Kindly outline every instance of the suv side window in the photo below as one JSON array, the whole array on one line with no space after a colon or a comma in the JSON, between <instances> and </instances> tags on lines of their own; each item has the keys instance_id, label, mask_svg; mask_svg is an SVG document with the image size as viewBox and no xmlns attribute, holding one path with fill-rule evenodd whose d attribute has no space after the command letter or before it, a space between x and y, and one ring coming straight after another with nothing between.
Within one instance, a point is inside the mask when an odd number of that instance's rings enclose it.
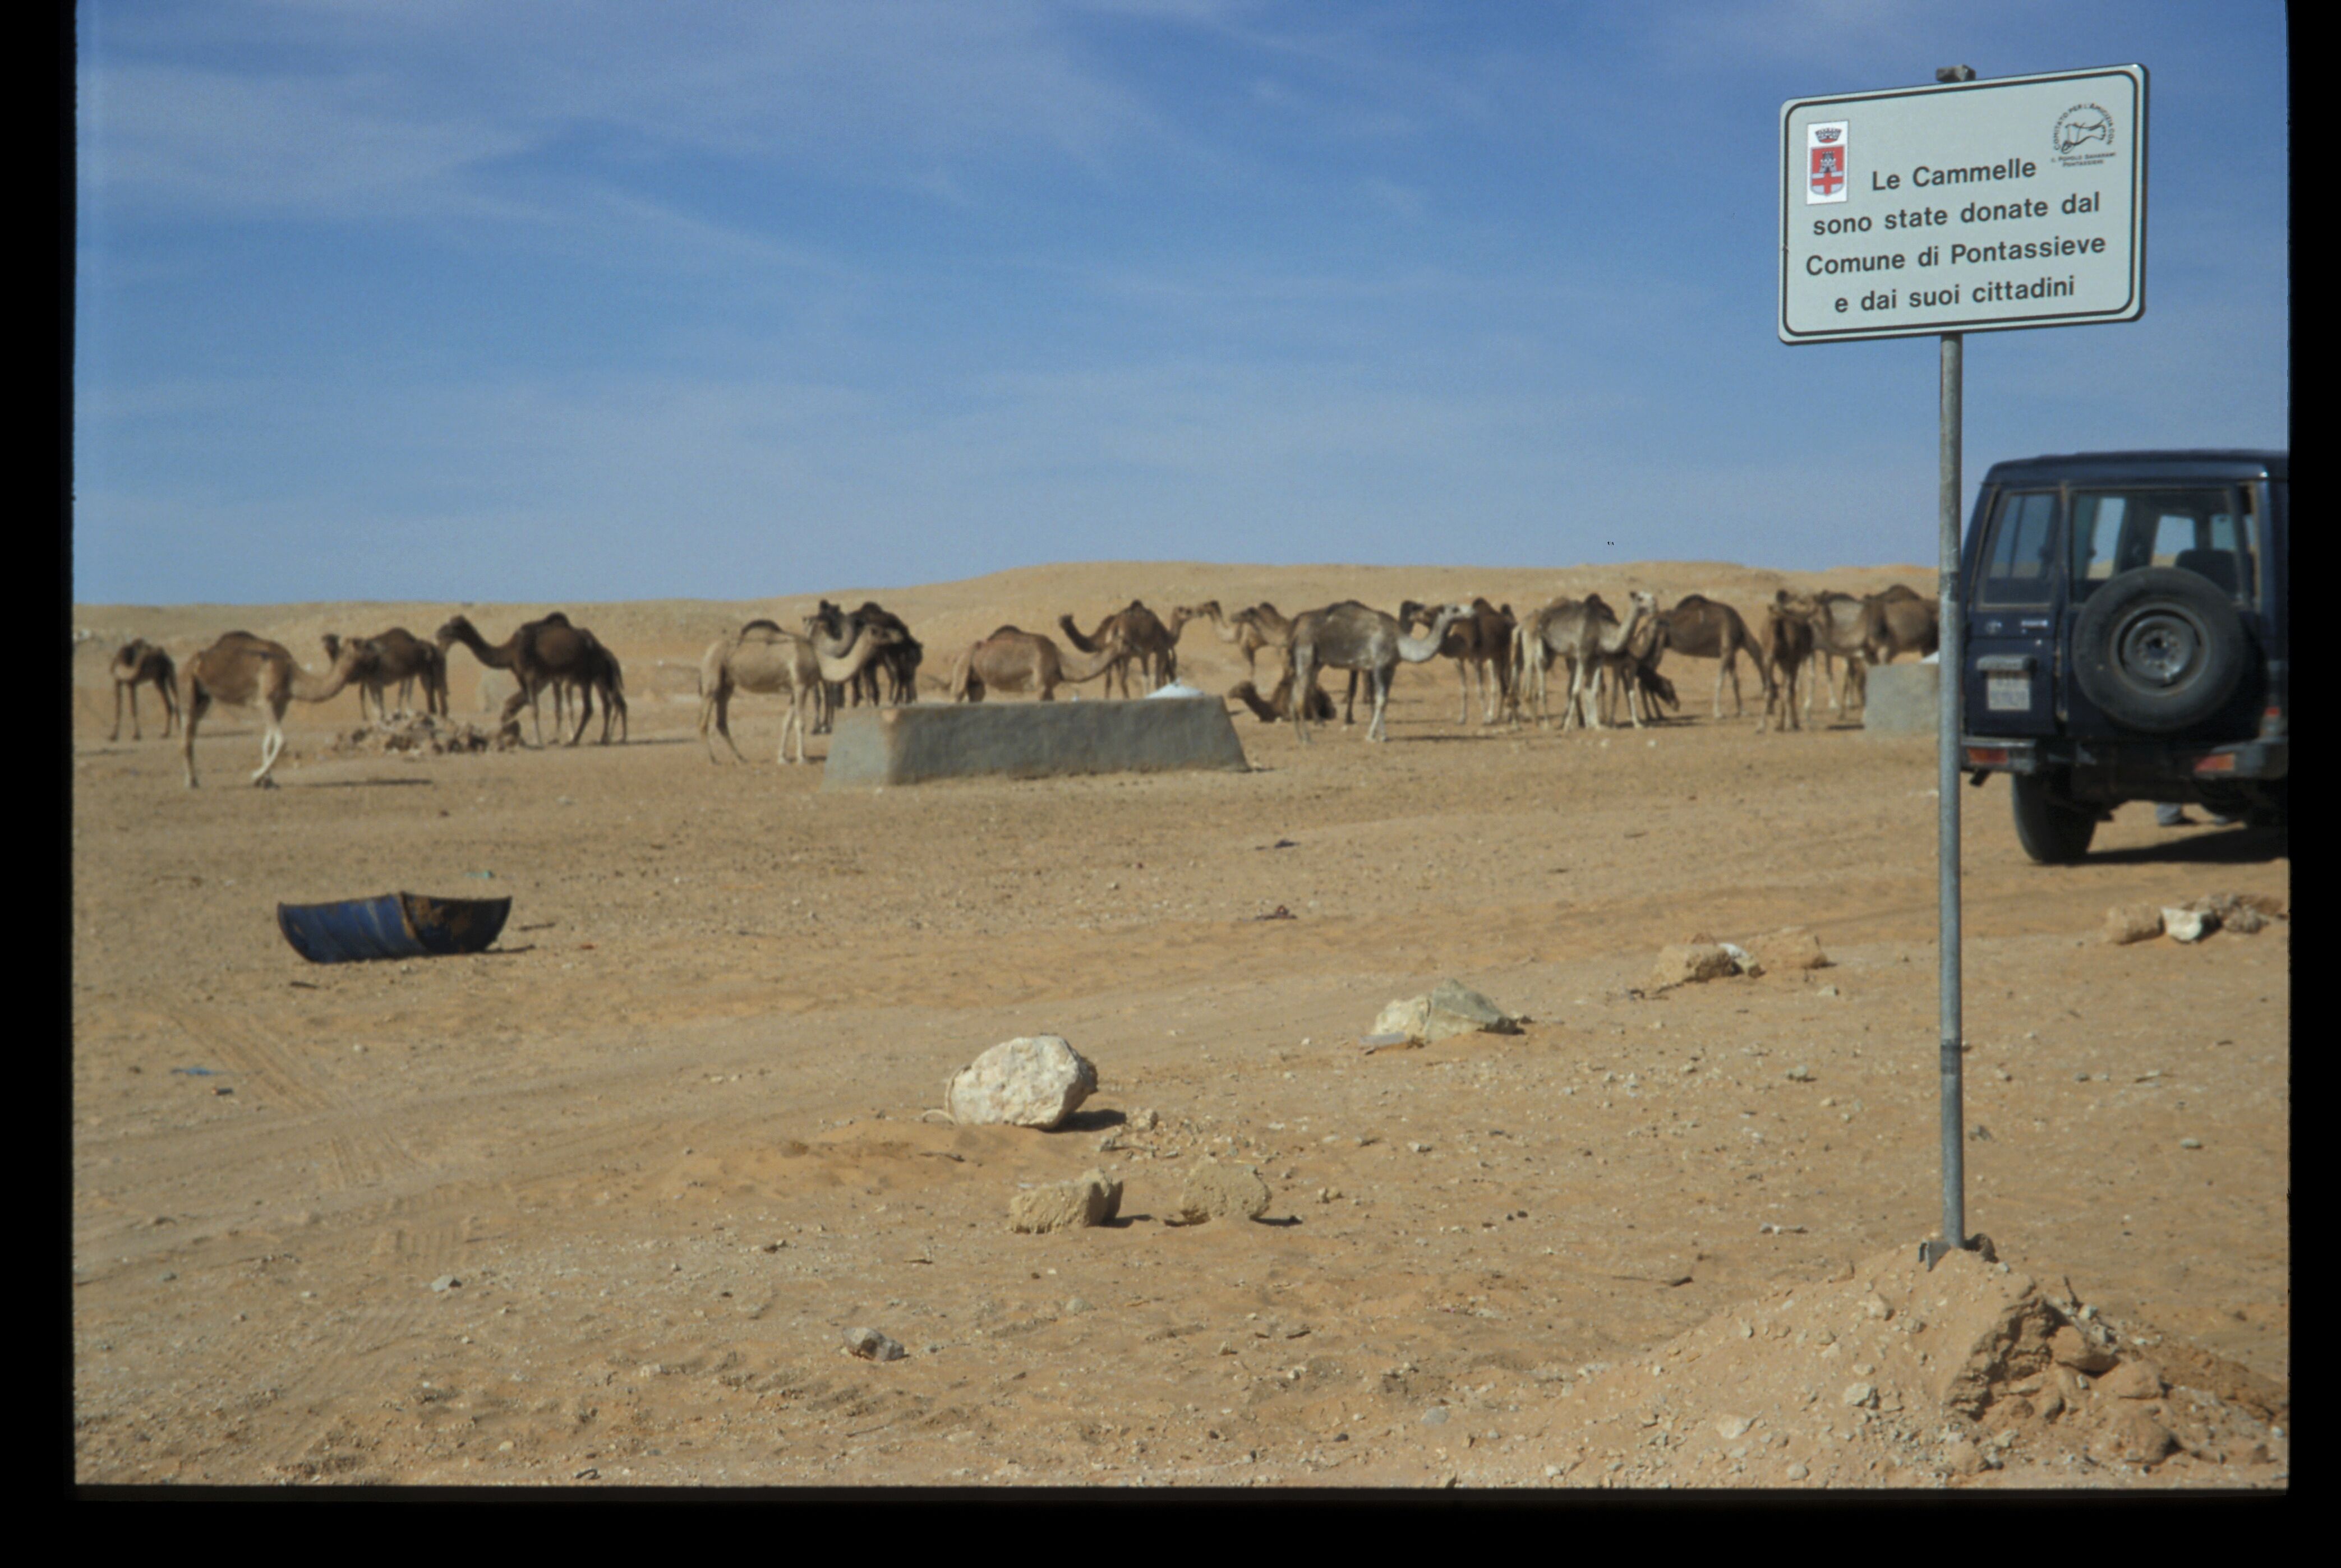
<instances>
[{"instance_id":1,"label":"suv side window","mask_svg":"<svg viewBox=\"0 0 2341 1568\"><path fill-rule=\"evenodd\" d=\"M2150 565L2191 571L2214 582L2240 602L2250 603L2256 597L2258 521L2236 491L2224 488L2185 490L2074 491L2070 596L2077 603L2114 575Z\"/></svg>"},{"instance_id":2,"label":"suv side window","mask_svg":"<svg viewBox=\"0 0 2341 1568\"><path fill-rule=\"evenodd\" d=\"M1985 604L2044 605L2049 601L2055 551L2054 531L2057 497L2055 491L2010 492L2001 497L1987 551L1978 598Z\"/></svg>"}]
</instances>

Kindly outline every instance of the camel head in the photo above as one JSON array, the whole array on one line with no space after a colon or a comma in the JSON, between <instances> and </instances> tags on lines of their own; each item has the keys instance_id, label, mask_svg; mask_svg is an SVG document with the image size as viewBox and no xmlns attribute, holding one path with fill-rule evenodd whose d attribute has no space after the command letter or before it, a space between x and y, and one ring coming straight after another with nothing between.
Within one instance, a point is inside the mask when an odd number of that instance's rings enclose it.
<instances>
[{"instance_id":1,"label":"camel head","mask_svg":"<svg viewBox=\"0 0 2341 1568\"><path fill-rule=\"evenodd\" d=\"M337 659L340 652L341 640L336 632L327 631L321 636L321 643L329 662Z\"/></svg>"},{"instance_id":2,"label":"camel head","mask_svg":"<svg viewBox=\"0 0 2341 1568\"><path fill-rule=\"evenodd\" d=\"M457 614L443 623L433 638L436 646L443 652L466 634L474 639L479 635L466 616Z\"/></svg>"}]
</instances>

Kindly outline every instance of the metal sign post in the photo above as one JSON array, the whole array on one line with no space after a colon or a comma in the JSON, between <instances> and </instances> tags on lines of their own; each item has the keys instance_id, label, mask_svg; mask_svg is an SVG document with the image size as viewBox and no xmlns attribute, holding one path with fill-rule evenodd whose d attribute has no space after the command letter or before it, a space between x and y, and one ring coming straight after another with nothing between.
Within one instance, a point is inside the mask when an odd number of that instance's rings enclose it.
<instances>
[{"instance_id":1,"label":"metal sign post","mask_svg":"<svg viewBox=\"0 0 2341 1568\"><path fill-rule=\"evenodd\" d=\"M1937 72L1938 85L1791 101L1782 106L1778 336L1788 343L1928 335L1939 337L1938 734L1941 1229L1920 1248L1928 1268L1952 1249L1991 1251L1988 1238L1967 1234L1965 1216L1959 775L1964 630L1960 574L1964 333L2134 320L2144 313L2147 71L2137 65L1980 82L1965 65Z\"/></svg>"}]
</instances>

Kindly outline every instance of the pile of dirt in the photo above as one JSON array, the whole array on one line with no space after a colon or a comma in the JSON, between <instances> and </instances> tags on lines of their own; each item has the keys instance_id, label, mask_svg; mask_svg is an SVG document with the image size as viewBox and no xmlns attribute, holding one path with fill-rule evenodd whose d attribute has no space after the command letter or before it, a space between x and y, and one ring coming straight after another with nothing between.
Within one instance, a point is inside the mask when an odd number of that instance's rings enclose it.
<instances>
[{"instance_id":1,"label":"pile of dirt","mask_svg":"<svg viewBox=\"0 0 2341 1568\"><path fill-rule=\"evenodd\" d=\"M2245 1368L2141 1328L2120 1326L2077 1298L2062 1275L2044 1280L1972 1253L1951 1254L1929 1272L1911 1250L1878 1256L1834 1282L1788 1286L1726 1312L1622 1366L1589 1367L1566 1401L1579 1440L1549 1457L1568 1484L1933 1486L1946 1484L2270 1485L2288 1469L2288 1396L2281 1387Z\"/></svg>"},{"instance_id":2,"label":"pile of dirt","mask_svg":"<svg viewBox=\"0 0 2341 1568\"><path fill-rule=\"evenodd\" d=\"M465 754L514 749L519 744L517 730L510 726L494 732L466 722L415 714L393 719L375 719L361 727L339 733L320 756L327 758L345 758L397 754L423 755Z\"/></svg>"}]
</instances>

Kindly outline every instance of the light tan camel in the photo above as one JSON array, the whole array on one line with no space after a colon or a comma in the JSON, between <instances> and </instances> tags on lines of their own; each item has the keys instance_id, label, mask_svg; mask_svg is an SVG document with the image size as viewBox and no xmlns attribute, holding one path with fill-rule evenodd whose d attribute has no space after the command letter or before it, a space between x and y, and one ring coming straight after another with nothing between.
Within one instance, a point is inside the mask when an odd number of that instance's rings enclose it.
<instances>
[{"instance_id":1,"label":"light tan camel","mask_svg":"<svg viewBox=\"0 0 2341 1568\"><path fill-rule=\"evenodd\" d=\"M1756 668L1769 704L1774 679L1759 645L1743 618L1729 605L1696 593L1686 596L1666 613L1668 647L1687 656L1718 660L1713 705L1714 718L1722 718L1720 700L1725 676L1728 673L1734 696L1735 717L1745 714L1738 665L1738 654L1747 652Z\"/></svg>"},{"instance_id":2,"label":"light tan camel","mask_svg":"<svg viewBox=\"0 0 2341 1568\"><path fill-rule=\"evenodd\" d=\"M1798 715L1797 688L1802 668L1810 657L1815 643L1808 600L1784 594L1764 607L1760 650L1773 677L1768 690L1764 718L1759 719L1758 733L1778 728L1801 729ZM1780 719L1775 722L1776 707Z\"/></svg>"},{"instance_id":3,"label":"light tan camel","mask_svg":"<svg viewBox=\"0 0 2341 1568\"><path fill-rule=\"evenodd\" d=\"M1175 608L1168 624L1140 600L1134 600L1123 610L1106 616L1093 633L1084 636L1070 614L1061 615L1059 623L1075 650L1084 654L1096 654L1111 637L1118 636L1127 651L1107 671L1102 690L1109 694L1118 682L1123 698L1131 696L1130 669L1137 665L1150 692L1175 680L1177 640L1180 629L1196 612L1186 607Z\"/></svg>"},{"instance_id":4,"label":"light tan camel","mask_svg":"<svg viewBox=\"0 0 2341 1568\"><path fill-rule=\"evenodd\" d=\"M948 690L951 701L982 701L989 691L1034 691L1039 701L1053 701L1055 689L1061 684L1084 682L1105 674L1127 650L1115 630L1108 630L1107 640L1080 664L1069 660L1051 638L1005 625L983 640L971 645L954 664Z\"/></svg>"},{"instance_id":5,"label":"light tan camel","mask_svg":"<svg viewBox=\"0 0 2341 1568\"><path fill-rule=\"evenodd\" d=\"M881 677L885 684L884 700L896 706L917 701L917 675L924 650L902 619L870 600L850 614L834 603L822 599L815 611L802 620L804 636L822 644L832 658L852 646L854 631L861 626L881 627L895 634L894 640L884 643L878 662L866 668L856 680L828 690L815 718L814 733L829 732L834 710L849 700L856 707L866 700L874 707L881 702Z\"/></svg>"},{"instance_id":6,"label":"light tan camel","mask_svg":"<svg viewBox=\"0 0 2341 1568\"><path fill-rule=\"evenodd\" d=\"M1809 720L1818 686L1834 682L1834 708L1838 719L1845 719L1849 694L1866 705L1865 642L1866 601L1831 589L1792 597L1785 589L1776 591L1775 601L1785 606L1793 604L1813 630L1813 657L1820 663L1820 680L1805 679L1804 717Z\"/></svg>"},{"instance_id":7,"label":"light tan camel","mask_svg":"<svg viewBox=\"0 0 2341 1568\"><path fill-rule=\"evenodd\" d=\"M177 727L180 716L175 664L163 648L134 638L118 650L110 666L115 693L114 726L109 739L118 740L125 696L126 691L135 741L143 739L137 710L137 687L142 684L154 685L165 714L164 738L168 738Z\"/></svg>"},{"instance_id":8,"label":"light tan camel","mask_svg":"<svg viewBox=\"0 0 2341 1568\"><path fill-rule=\"evenodd\" d=\"M1439 655L1455 661L1460 690L1459 723L1469 723L1474 680L1478 684L1482 708L1481 724L1491 724L1510 703L1511 651L1515 620L1508 607L1499 610L1483 597L1473 599L1466 617L1450 626L1440 645ZM1400 606L1399 620L1409 629L1430 620L1434 607L1410 600Z\"/></svg>"},{"instance_id":9,"label":"light tan camel","mask_svg":"<svg viewBox=\"0 0 2341 1568\"><path fill-rule=\"evenodd\" d=\"M503 644L488 645L466 617L458 614L438 630L434 640L443 650L460 640L484 666L513 671L521 690L503 706L498 726L517 729L517 715L524 705L536 723L537 744L543 744L536 700L547 688L555 695L557 727L565 723L559 710L563 686L579 683L591 665L597 641L590 631L573 626L559 611L522 625ZM589 714L581 710L575 728L564 744L577 745Z\"/></svg>"},{"instance_id":10,"label":"light tan camel","mask_svg":"<svg viewBox=\"0 0 2341 1568\"><path fill-rule=\"evenodd\" d=\"M1570 664L1570 682L1560 727L1606 728L1594 691L1603 660L1623 653L1645 620L1656 614L1656 601L1649 593L1635 590L1629 594L1631 610L1623 624L1596 593L1574 607L1549 608L1540 623L1546 646ZM1629 703L1629 714L1636 728L1642 727L1640 711Z\"/></svg>"},{"instance_id":11,"label":"light tan camel","mask_svg":"<svg viewBox=\"0 0 2341 1568\"><path fill-rule=\"evenodd\" d=\"M1257 681L1256 658L1262 650L1273 650L1288 660L1292 621L1266 601L1225 616L1215 600L1191 608L1191 614L1210 620L1220 640L1234 644L1246 659L1249 678Z\"/></svg>"},{"instance_id":12,"label":"light tan camel","mask_svg":"<svg viewBox=\"0 0 2341 1568\"><path fill-rule=\"evenodd\" d=\"M347 644L324 677L314 677L296 664L284 646L242 631L231 631L197 655L181 670L182 735L186 786L197 788L194 749L198 722L215 702L228 706L259 708L265 717L261 767L251 778L256 787L275 788L271 773L284 748L283 719L293 700L314 703L328 700L348 685L364 653L357 643Z\"/></svg>"},{"instance_id":13,"label":"light tan camel","mask_svg":"<svg viewBox=\"0 0 2341 1568\"><path fill-rule=\"evenodd\" d=\"M1470 612L1464 605L1449 604L1436 611L1426 637L1409 636L1395 617L1352 600L1302 613L1293 620L1290 642L1293 690L1305 691L1313 687L1319 669L1336 667L1367 675L1373 704L1367 739L1387 742L1386 712L1390 685L1400 662L1422 663L1437 657L1448 629ZM1296 733L1305 745L1310 737L1304 710L1292 716Z\"/></svg>"},{"instance_id":14,"label":"light tan camel","mask_svg":"<svg viewBox=\"0 0 2341 1568\"><path fill-rule=\"evenodd\" d=\"M1657 672L1666 646L1666 620L1656 612L1654 600L1616 651L1599 655L1597 702L1604 718L1614 723L1616 704L1622 700L1634 727L1641 727L1645 719L1655 721L1662 717L1659 705L1677 702L1671 683Z\"/></svg>"},{"instance_id":15,"label":"light tan camel","mask_svg":"<svg viewBox=\"0 0 2341 1568\"><path fill-rule=\"evenodd\" d=\"M443 653L433 644L416 638L401 626L359 640L364 650L353 681L359 687L361 719L365 717L366 697L371 694L378 716L386 721L390 716L385 695L391 683L398 685L402 717L411 712L411 699L417 681L423 686L426 713L443 717L448 712ZM321 639L329 661L338 658L342 639L329 630Z\"/></svg>"},{"instance_id":16,"label":"light tan camel","mask_svg":"<svg viewBox=\"0 0 2341 1568\"><path fill-rule=\"evenodd\" d=\"M790 710L782 726L777 761L787 764L790 738L794 735L797 762L805 761L805 712L825 703L828 684L849 685L902 638L900 633L883 626L859 626L842 657L832 657L812 640L791 633L767 619L749 621L736 636L712 643L701 660L699 730L713 762L722 760L710 738L711 728L722 735L735 759L745 762L727 726L730 699L738 691L790 697Z\"/></svg>"}]
</instances>

